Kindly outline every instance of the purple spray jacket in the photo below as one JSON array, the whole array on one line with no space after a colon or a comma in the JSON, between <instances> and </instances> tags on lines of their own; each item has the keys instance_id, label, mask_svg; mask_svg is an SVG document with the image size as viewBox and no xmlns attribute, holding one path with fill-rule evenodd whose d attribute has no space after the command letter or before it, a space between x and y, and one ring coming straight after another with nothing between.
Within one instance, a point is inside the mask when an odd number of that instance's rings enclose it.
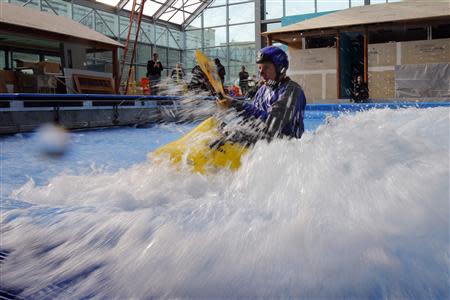
<instances>
[{"instance_id":1,"label":"purple spray jacket","mask_svg":"<svg viewBox=\"0 0 450 300\"><path fill-rule=\"evenodd\" d=\"M283 137L300 138L304 131L304 124L303 119L306 102L306 98L302 89L298 84L287 77L277 84L273 85L263 84L258 90L253 99L253 103L246 103L242 105L243 114L245 118L255 117L261 120L265 123L265 138L270 140L275 137Z\"/></svg>"}]
</instances>

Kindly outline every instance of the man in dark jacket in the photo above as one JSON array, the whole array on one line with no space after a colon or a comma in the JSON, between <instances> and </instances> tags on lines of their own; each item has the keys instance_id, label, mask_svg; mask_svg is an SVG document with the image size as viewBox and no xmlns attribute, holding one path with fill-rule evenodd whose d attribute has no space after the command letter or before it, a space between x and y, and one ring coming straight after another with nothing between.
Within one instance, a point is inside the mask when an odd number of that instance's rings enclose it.
<instances>
[{"instance_id":1,"label":"man in dark jacket","mask_svg":"<svg viewBox=\"0 0 450 300\"><path fill-rule=\"evenodd\" d=\"M149 78L151 87L151 94L153 95L157 95L159 90L158 86L160 82L161 77L161 73L163 70L163 66L161 62L159 61L157 53L153 53L153 57L151 61L150 59L147 64L147 77Z\"/></svg>"},{"instance_id":2,"label":"man in dark jacket","mask_svg":"<svg viewBox=\"0 0 450 300\"><path fill-rule=\"evenodd\" d=\"M248 88L248 82L249 74L246 70L245 66L243 65L241 68L241 72L239 72L239 86L243 95L245 96L247 94Z\"/></svg>"},{"instance_id":3,"label":"man in dark jacket","mask_svg":"<svg viewBox=\"0 0 450 300\"><path fill-rule=\"evenodd\" d=\"M257 57L258 68L263 81L253 98L252 103L240 102L227 97L218 100L219 105L223 107L234 107L244 117L244 123L250 124L250 126L244 126L244 131L239 131L227 133L227 140L247 143L251 144L260 139L272 140L274 138L288 137L289 138L300 138L304 131L304 124L303 120L306 103L306 97L301 87L295 82L285 75L289 65L287 54L281 49L274 46L270 46L260 50Z\"/></svg>"},{"instance_id":4,"label":"man in dark jacket","mask_svg":"<svg viewBox=\"0 0 450 300\"><path fill-rule=\"evenodd\" d=\"M224 82L224 81L226 73L225 68L221 63L219 58L216 58L214 61L217 68L217 71L222 83L223 86Z\"/></svg>"}]
</instances>

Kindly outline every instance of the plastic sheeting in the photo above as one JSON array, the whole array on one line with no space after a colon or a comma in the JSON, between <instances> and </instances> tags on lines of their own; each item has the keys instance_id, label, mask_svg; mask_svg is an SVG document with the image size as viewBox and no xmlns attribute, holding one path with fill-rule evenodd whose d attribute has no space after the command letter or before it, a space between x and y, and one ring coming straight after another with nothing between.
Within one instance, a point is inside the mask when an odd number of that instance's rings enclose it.
<instances>
[{"instance_id":1,"label":"plastic sheeting","mask_svg":"<svg viewBox=\"0 0 450 300\"><path fill-rule=\"evenodd\" d=\"M396 97L400 98L425 97L450 97L450 64L446 63L440 63L438 64L427 64L405 65L399 65L395 66L395 79Z\"/></svg>"}]
</instances>

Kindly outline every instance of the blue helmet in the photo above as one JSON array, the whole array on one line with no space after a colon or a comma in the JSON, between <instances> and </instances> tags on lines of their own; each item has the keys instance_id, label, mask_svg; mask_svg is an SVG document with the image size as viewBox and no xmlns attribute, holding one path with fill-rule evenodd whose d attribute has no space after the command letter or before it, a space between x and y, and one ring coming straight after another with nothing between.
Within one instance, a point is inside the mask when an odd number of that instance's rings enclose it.
<instances>
[{"instance_id":1,"label":"blue helmet","mask_svg":"<svg viewBox=\"0 0 450 300\"><path fill-rule=\"evenodd\" d=\"M256 63L272 62L275 65L277 73L285 73L289 66L289 63L287 54L281 49L275 46L269 46L264 48L260 49L257 55Z\"/></svg>"}]
</instances>

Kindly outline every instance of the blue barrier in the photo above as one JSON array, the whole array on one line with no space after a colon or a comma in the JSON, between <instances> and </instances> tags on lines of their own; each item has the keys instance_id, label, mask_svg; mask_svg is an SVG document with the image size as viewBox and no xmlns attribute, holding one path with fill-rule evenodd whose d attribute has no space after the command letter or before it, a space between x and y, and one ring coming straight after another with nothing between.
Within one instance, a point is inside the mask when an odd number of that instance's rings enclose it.
<instances>
[{"instance_id":1,"label":"blue barrier","mask_svg":"<svg viewBox=\"0 0 450 300\"><path fill-rule=\"evenodd\" d=\"M135 100L142 101L159 101L157 100L175 101L182 100L183 96L165 96L143 95L131 95L97 94L48 94L26 93L18 93L10 94L0 93L0 100L11 101L72 101L76 100L81 101L131 101ZM450 101L445 102L401 102L379 103L366 103L356 104L352 103L340 104L307 104L306 109L308 111L333 111L340 112L344 111L353 112L362 111L372 109L389 109L412 108L450 107ZM214 100L214 97L209 96L203 98L206 100ZM239 100L243 100L242 98L238 98Z\"/></svg>"},{"instance_id":2,"label":"blue barrier","mask_svg":"<svg viewBox=\"0 0 450 300\"><path fill-rule=\"evenodd\" d=\"M306 109L308 111L312 111L349 112L355 112L368 110L373 109L390 109L413 108L422 108L445 107L450 107L450 102L394 102L392 103L378 103L344 104L307 104Z\"/></svg>"}]
</instances>

